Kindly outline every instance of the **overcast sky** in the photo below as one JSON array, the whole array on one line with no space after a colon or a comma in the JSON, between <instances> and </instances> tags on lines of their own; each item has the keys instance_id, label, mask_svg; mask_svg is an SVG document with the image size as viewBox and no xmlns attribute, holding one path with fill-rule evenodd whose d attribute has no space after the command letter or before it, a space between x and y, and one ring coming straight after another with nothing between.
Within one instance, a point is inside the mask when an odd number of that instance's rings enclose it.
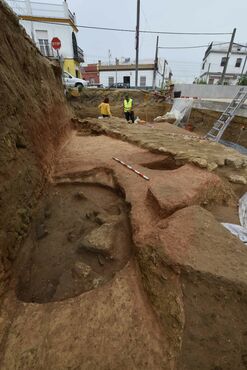
<instances>
[{"instance_id":1,"label":"overcast sky","mask_svg":"<svg viewBox=\"0 0 247 370\"><path fill-rule=\"evenodd\" d=\"M190 32L232 32L233 28L237 27L236 42L247 43L247 24L246 20L247 8L247 0L176 0L141 0L141 14L140 29L144 30ZM134 29L136 24L136 10L137 0L67 0L71 11L76 12L77 23L81 25ZM135 34L109 31L88 30L80 28L77 38L78 44L84 51L87 62L96 62L99 58L103 61L108 61L108 50L110 50L112 58L130 57L135 59ZM190 82L199 75L201 63L205 49L171 50L160 50L159 54L161 58L166 58L173 73L174 80ZM226 42L230 40L230 35L204 36L184 36L160 35L160 46L182 46L207 45L212 41ZM153 59L155 52L156 35L140 34L140 59Z\"/></svg>"}]
</instances>

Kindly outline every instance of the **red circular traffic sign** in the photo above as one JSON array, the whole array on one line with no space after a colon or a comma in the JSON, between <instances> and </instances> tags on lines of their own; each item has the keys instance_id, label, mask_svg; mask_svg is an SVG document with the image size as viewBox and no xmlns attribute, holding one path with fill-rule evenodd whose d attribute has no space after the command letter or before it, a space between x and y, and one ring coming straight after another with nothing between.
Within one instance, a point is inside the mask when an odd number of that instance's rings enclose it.
<instances>
[{"instance_id":1,"label":"red circular traffic sign","mask_svg":"<svg viewBox=\"0 0 247 370\"><path fill-rule=\"evenodd\" d=\"M51 42L52 48L56 50L60 49L61 47L61 42L59 38L58 37L54 37Z\"/></svg>"}]
</instances>

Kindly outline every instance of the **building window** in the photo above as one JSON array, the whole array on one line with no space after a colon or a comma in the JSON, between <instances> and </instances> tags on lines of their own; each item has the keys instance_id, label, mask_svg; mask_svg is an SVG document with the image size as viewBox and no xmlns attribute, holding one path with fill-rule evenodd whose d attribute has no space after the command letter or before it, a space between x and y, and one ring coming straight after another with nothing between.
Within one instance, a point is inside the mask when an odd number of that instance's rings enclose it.
<instances>
[{"instance_id":1,"label":"building window","mask_svg":"<svg viewBox=\"0 0 247 370\"><path fill-rule=\"evenodd\" d=\"M146 87L146 76L140 76L140 87Z\"/></svg>"},{"instance_id":2,"label":"building window","mask_svg":"<svg viewBox=\"0 0 247 370\"><path fill-rule=\"evenodd\" d=\"M221 61L221 65L223 68L226 64L227 58L226 57L222 57Z\"/></svg>"},{"instance_id":3,"label":"building window","mask_svg":"<svg viewBox=\"0 0 247 370\"><path fill-rule=\"evenodd\" d=\"M51 56L51 53L49 45L48 39L38 39L39 47L39 48L41 52L44 56Z\"/></svg>"},{"instance_id":4,"label":"building window","mask_svg":"<svg viewBox=\"0 0 247 370\"><path fill-rule=\"evenodd\" d=\"M42 30L36 30L36 36L38 40L38 46L41 52L44 56L52 56L53 54L49 44L48 35L48 31Z\"/></svg>"},{"instance_id":5,"label":"building window","mask_svg":"<svg viewBox=\"0 0 247 370\"><path fill-rule=\"evenodd\" d=\"M110 76L109 78L108 76L108 86L112 86L110 85L114 84L114 77Z\"/></svg>"},{"instance_id":6,"label":"building window","mask_svg":"<svg viewBox=\"0 0 247 370\"><path fill-rule=\"evenodd\" d=\"M242 63L242 58L237 58L236 62L235 67L240 67Z\"/></svg>"},{"instance_id":7,"label":"building window","mask_svg":"<svg viewBox=\"0 0 247 370\"><path fill-rule=\"evenodd\" d=\"M204 70L205 66L205 62L206 63L205 61L202 66L202 70Z\"/></svg>"}]
</instances>

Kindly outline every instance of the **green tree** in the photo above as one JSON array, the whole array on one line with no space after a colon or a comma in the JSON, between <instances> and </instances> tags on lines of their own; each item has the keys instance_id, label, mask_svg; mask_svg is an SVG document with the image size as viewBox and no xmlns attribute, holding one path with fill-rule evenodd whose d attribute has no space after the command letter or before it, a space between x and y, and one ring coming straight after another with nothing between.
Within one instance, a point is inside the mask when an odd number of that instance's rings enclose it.
<instances>
[{"instance_id":1,"label":"green tree","mask_svg":"<svg viewBox=\"0 0 247 370\"><path fill-rule=\"evenodd\" d=\"M202 79L197 79L196 84L205 84L206 85L207 84L206 80Z\"/></svg>"},{"instance_id":2,"label":"green tree","mask_svg":"<svg viewBox=\"0 0 247 370\"><path fill-rule=\"evenodd\" d=\"M247 86L247 75L243 75L245 76L240 77L238 81L238 85Z\"/></svg>"}]
</instances>

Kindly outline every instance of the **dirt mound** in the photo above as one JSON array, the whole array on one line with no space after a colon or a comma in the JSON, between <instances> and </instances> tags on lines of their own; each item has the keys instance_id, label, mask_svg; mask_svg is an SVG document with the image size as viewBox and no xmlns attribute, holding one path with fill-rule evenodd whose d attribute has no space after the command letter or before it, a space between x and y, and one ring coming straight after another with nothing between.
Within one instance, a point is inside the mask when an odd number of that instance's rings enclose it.
<instances>
[{"instance_id":1,"label":"dirt mound","mask_svg":"<svg viewBox=\"0 0 247 370\"><path fill-rule=\"evenodd\" d=\"M60 76L61 72L59 66L50 64L37 50L12 12L0 1L0 16L1 20L0 29L0 78L1 82L0 117L0 203L1 211L0 230L0 244L1 248L0 269L0 293L2 293L11 273L11 265L17 254L22 240L27 232L33 206L44 185L45 178L51 171L56 151L69 128L68 112L64 99Z\"/></svg>"}]
</instances>

